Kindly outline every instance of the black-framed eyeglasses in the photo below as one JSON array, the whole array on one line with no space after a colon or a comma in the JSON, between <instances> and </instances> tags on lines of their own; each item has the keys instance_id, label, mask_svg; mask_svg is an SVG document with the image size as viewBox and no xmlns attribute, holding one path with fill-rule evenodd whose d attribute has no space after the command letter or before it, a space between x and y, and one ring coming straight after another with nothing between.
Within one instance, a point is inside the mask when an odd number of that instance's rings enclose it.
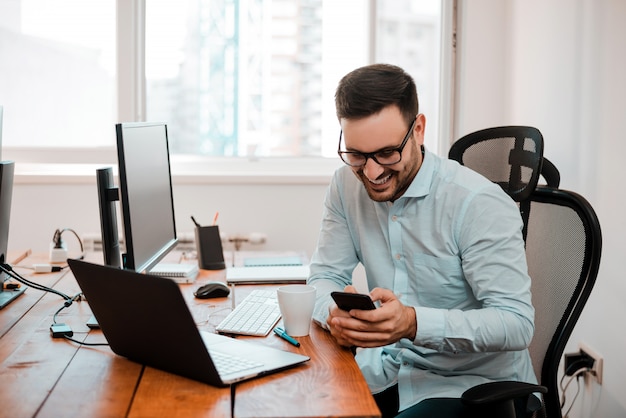
<instances>
[{"instance_id":1,"label":"black-framed eyeglasses","mask_svg":"<svg viewBox=\"0 0 626 418\"><path fill-rule=\"evenodd\" d=\"M364 166L369 158L371 158L378 164L384 166L396 164L400 162L402 158L402 152L408 141L411 136L416 120L414 119L409 128L400 146L393 148L386 148L370 153L365 153L357 151L342 151L341 148L342 130L340 133L338 149L338 154L344 163L353 167L359 167Z\"/></svg>"}]
</instances>

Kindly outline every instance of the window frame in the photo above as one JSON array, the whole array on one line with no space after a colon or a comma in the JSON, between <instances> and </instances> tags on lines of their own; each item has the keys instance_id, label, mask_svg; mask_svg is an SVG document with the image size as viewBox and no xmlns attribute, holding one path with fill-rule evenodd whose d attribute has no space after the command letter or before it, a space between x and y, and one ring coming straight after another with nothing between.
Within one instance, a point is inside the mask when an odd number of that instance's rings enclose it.
<instances>
[{"instance_id":1,"label":"window frame","mask_svg":"<svg viewBox=\"0 0 626 418\"><path fill-rule=\"evenodd\" d=\"M172 159L172 177L186 178L189 182L248 184L260 183L275 184L313 184L328 183L334 171L343 164L339 158L317 157L218 157L179 155L173 154ZM117 92L117 116L119 121L141 121L145 119L146 107L145 61L145 20L146 0L116 0ZM117 165L115 146L105 147L3 147L5 158L20 162L16 167L16 180L21 182L43 181L44 176L49 181L60 180L64 175L76 179L93 177L93 166ZM450 2L443 0L441 14L441 71L439 111L439 136L437 153L446 156L450 143L444 140L453 132L454 100L456 16L456 0ZM376 0L370 0L370 24L375 25ZM372 57L374 52L374 34L369 39Z\"/></svg>"}]
</instances>

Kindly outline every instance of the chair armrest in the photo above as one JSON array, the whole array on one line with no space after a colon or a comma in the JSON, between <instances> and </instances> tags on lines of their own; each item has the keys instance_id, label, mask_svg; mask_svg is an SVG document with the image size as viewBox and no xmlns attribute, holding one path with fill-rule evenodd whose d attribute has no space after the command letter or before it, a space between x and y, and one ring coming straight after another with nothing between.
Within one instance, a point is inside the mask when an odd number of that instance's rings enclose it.
<instances>
[{"instance_id":1,"label":"chair armrest","mask_svg":"<svg viewBox=\"0 0 626 418\"><path fill-rule=\"evenodd\" d=\"M499 403L508 400L513 400L519 398L523 398L538 392L543 393L547 393L547 388L544 386L515 381L497 381L478 385L467 390L461 396L462 402L467 405L478 406L483 406L494 403Z\"/></svg>"}]
</instances>

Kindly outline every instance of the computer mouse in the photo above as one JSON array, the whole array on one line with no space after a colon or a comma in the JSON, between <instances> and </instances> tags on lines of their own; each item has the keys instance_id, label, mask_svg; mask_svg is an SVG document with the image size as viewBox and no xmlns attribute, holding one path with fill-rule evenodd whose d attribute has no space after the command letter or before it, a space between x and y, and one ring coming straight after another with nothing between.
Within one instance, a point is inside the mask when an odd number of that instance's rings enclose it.
<instances>
[{"instance_id":1,"label":"computer mouse","mask_svg":"<svg viewBox=\"0 0 626 418\"><path fill-rule=\"evenodd\" d=\"M229 296L230 290L226 284L221 282L209 282L205 284L200 287L194 292L194 297L202 299L224 297Z\"/></svg>"}]
</instances>

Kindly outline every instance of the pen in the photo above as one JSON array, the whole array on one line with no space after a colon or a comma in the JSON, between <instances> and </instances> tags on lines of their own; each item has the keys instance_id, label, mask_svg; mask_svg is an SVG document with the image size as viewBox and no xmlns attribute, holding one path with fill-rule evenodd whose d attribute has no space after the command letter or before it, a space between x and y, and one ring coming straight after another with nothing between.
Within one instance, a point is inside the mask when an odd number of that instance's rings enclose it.
<instances>
[{"instance_id":1,"label":"pen","mask_svg":"<svg viewBox=\"0 0 626 418\"><path fill-rule=\"evenodd\" d=\"M219 214L219 212L216 212L214 216L213 223L214 227L217 223L217 221Z\"/></svg>"},{"instance_id":2,"label":"pen","mask_svg":"<svg viewBox=\"0 0 626 418\"><path fill-rule=\"evenodd\" d=\"M277 335L290 343L295 346L298 347L300 346L300 343L292 337L287 334L282 328L278 327L277 327L273 329L275 330L274 331Z\"/></svg>"},{"instance_id":3,"label":"pen","mask_svg":"<svg viewBox=\"0 0 626 418\"><path fill-rule=\"evenodd\" d=\"M193 215L192 214L191 219L195 225L195 226L199 228L200 227L202 226L195 220L195 219Z\"/></svg>"}]
</instances>

